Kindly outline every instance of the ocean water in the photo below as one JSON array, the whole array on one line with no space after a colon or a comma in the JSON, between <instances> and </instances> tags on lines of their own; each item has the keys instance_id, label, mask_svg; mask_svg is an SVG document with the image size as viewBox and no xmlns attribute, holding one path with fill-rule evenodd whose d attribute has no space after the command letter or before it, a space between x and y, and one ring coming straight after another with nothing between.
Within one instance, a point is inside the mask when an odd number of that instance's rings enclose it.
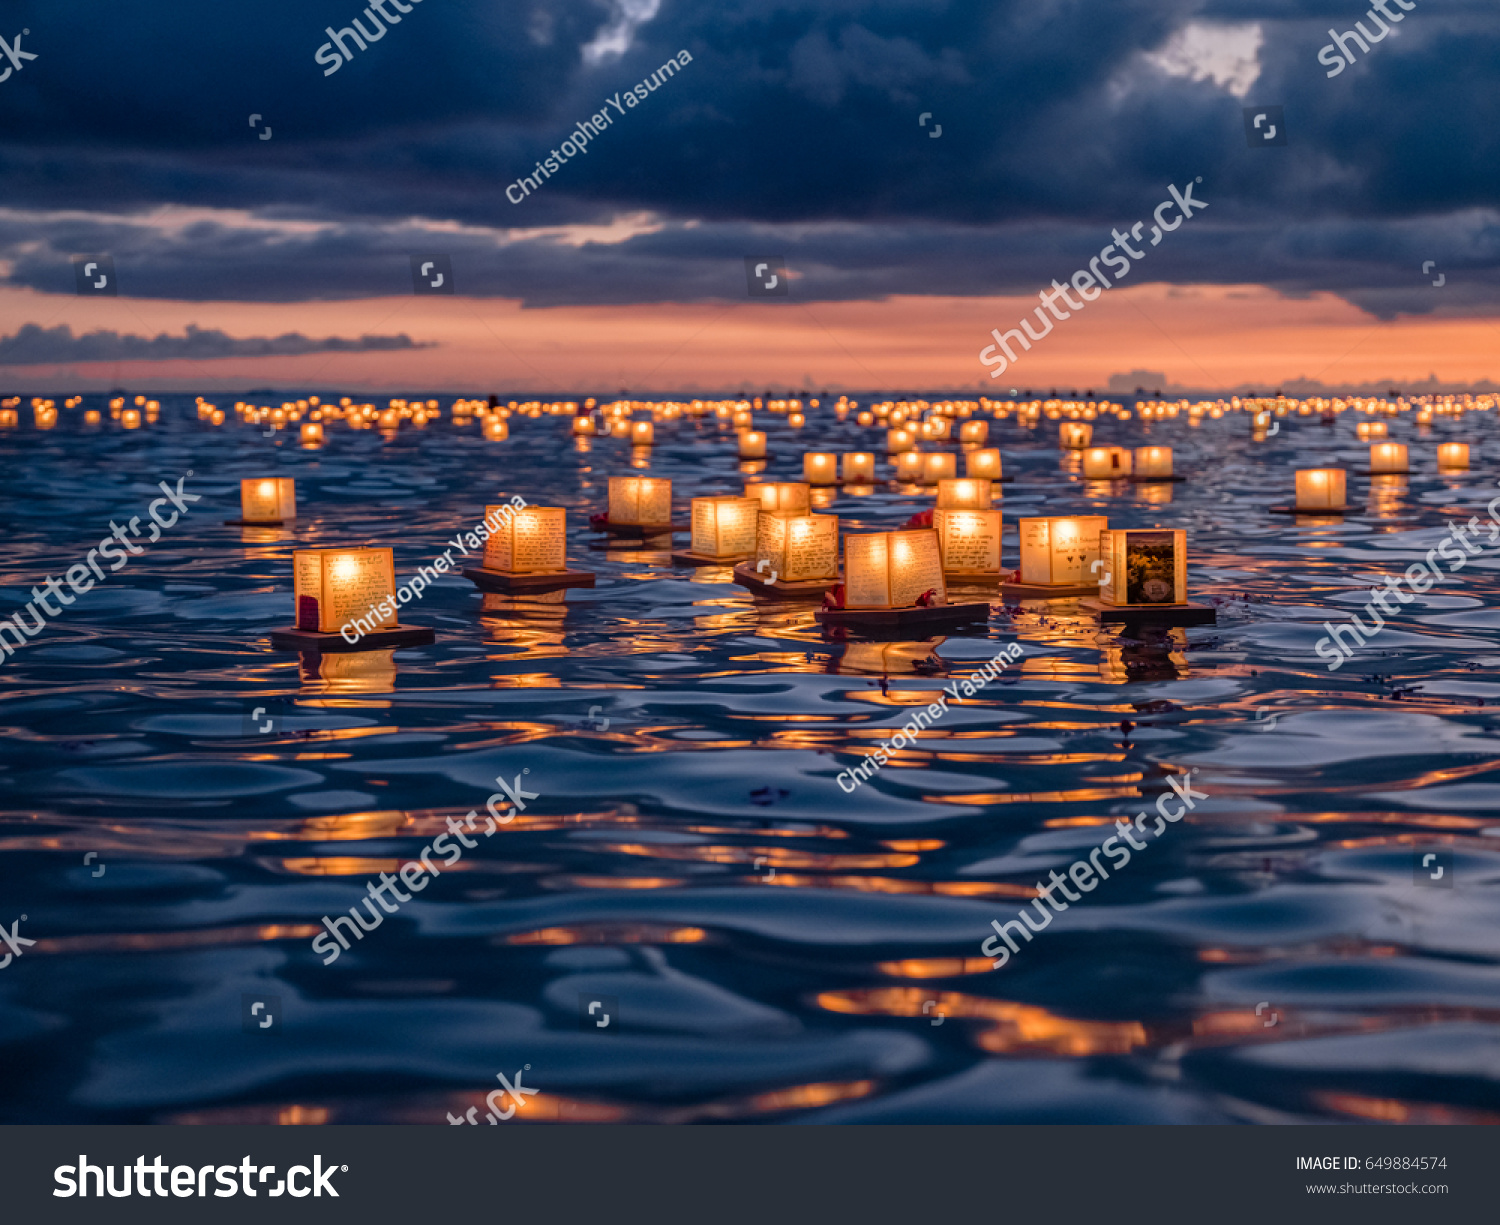
<instances>
[{"instance_id":1,"label":"ocean water","mask_svg":"<svg viewBox=\"0 0 1500 1225\"><path fill-rule=\"evenodd\" d=\"M1013 480L1002 487L1008 565L1020 514L1107 513L1113 526L1186 528L1191 598L1216 606L1217 625L1123 637L1068 604L994 603L988 625L921 641L831 641L805 604L760 604L721 568L673 568L665 548L591 546L585 515L603 509L606 477L640 470L673 478L677 499L741 489L733 435L714 420L659 422L649 456L611 438L575 443L563 418L515 419L504 443L444 420L388 438L333 422L321 450L245 425L200 423L188 397L164 397L161 421L136 431L81 425L90 397L51 430L0 430L0 612L12 612L180 477L201 502L0 666L0 925L31 941L0 973L0 1120L7 1122L485 1122L500 1075L536 1091L506 1122L1432 1122L1500 1120L1500 804L1498 544L1413 602L1337 672L1313 653L1325 620L1351 612L1495 495L1491 414L1391 430L1412 448L1414 475L1375 482L1350 474L1350 515L1316 523L1266 513L1290 498L1294 466L1364 467L1353 419L1287 418L1273 438L1252 441L1247 420L1098 423L1096 442L1172 444L1183 483L1155 488L1085 484L1056 445L1056 424L990 423ZM266 635L291 621L293 548L388 543L405 578L498 501L567 506L572 564L598 573L597 586L541 601L482 595L458 574L442 577L401 619L436 631L434 646L321 658L271 651ZM1052 871L1065 870L1187 772L1206 799L996 969L980 947ZM311 946L319 932L473 809L475 846L329 964ZM1023 656L850 795L835 778L942 692L1016 642ZM771 475L797 479L803 449L877 450L881 434L834 422L826 407L799 432L770 417ZM288 530L235 527L240 477L294 475L301 517ZM847 532L895 527L931 499L885 486L828 500ZM535 794L514 819L482 832L498 777ZM1432 459L1441 439L1472 441L1474 471L1442 477Z\"/></svg>"}]
</instances>

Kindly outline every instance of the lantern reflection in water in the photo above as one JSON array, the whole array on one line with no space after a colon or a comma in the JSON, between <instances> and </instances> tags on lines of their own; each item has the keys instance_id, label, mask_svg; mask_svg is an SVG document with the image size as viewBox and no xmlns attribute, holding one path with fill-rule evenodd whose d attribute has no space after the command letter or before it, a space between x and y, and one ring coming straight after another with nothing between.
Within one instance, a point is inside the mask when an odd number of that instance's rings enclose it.
<instances>
[{"instance_id":1,"label":"lantern reflection in water","mask_svg":"<svg viewBox=\"0 0 1500 1225\"><path fill-rule=\"evenodd\" d=\"M1028 584L1051 585L1098 584L1098 569L1091 564L1099 558L1099 533L1107 527L1107 516L1084 516L1083 517L1021 518L1018 522L1020 537L1020 582Z\"/></svg>"},{"instance_id":2,"label":"lantern reflection in water","mask_svg":"<svg viewBox=\"0 0 1500 1225\"><path fill-rule=\"evenodd\" d=\"M945 670L947 662L938 655L937 649L947 638L940 636L926 641L859 642L849 641L831 645L827 672L838 674L875 675L930 675L939 670Z\"/></svg>"},{"instance_id":3,"label":"lantern reflection in water","mask_svg":"<svg viewBox=\"0 0 1500 1225\"><path fill-rule=\"evenodd\" d=\"M850 609L871 608L911 608L925 597L932 603L940 605L948 602L937 531L926 529L850 536L845 539L845 607Z\"/></svg>"},{"instance_id":4,"label":"lantern reflection in water","mask_svg":"<svg viewBox=\"0 0 1500 1225\"><path fill-rule=\"evenodd\" d=\"M760 501L751 497L715 496L695 498L691 502L691 551L699 556L722 560L740 560L755 554Z\"/></svg>"},{"instance_id":5,"label":"lantern reflection in water","mask_svg":"<svg viewBox=\"0 0 1500 1225\"><path fill-rule=\"evenodd\" d=\"M293 553L296 629L332 634L359 618L377 628L397 628L393 557L392 548L329 549L297 550ZM390 612L377 611L376 605L388 605Z\"/></svg>"},{"instance_id":6,"label":"lantern reflection in water","mask_svg":"<svg viewBox=\"0 0 1500 1225\"><path fill-rule=\"evenodd\" d=\"M296 518L295 479L290 477L241 479L242 521L247 524L266 524L273 525Z\"/></svg>"},{"instance_id":7,"label":"lantern reflection in water","mask_svg":"<svg viewBox=\"0 0 1500 1225\"><path fill-rule=\"evenodd\" d=\"M397 672L394 650L383 649L340 653L301 652L299 656L299 677L303 686L328 694L388 693L394 690Z\"/></svg>"}]
</instances>

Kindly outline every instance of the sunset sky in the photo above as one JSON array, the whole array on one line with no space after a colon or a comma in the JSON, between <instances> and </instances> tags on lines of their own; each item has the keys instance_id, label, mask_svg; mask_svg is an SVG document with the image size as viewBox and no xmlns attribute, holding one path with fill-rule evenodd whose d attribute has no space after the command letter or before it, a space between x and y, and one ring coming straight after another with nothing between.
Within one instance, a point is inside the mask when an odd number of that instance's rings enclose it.
<instances>
[{"instance_id":1,"label":"sunset sky","mask_svg":"<svg viewBox=\"0 0 1500 1225\"><path fill-rule=\"evenodd\" d=\"M1352 67L1329 79L1318 50L1364 13L1315 0L1139 0L962 4L641 0L480 3L410 0L401 19L328 76L314 55L356 16L355 0L271 0L252 6L152 5L151 15L82 0L23 1L6 9L31 58L0 82L0 391L61 392L121 386L205 392L257 388L577 394L774 387L909 390L1124 386L1133 371L1199 390L1293 383L1470 383L1496 377L1500 314L1495 277L1500 100L1482 84L1498 55L1496 25L1481 2L1420 5ZM1151 247L1126 280L1056 327L998 380L978 361L992 328L1013 329L1055 279L1064 281L1183 185L1209 206ZM587 117L604 112L611 122L517 205L505 193ZM787 297L749 298L744 257L784 257L791 279ZM79 297L73 255L111 255L120 296ZM449 256L456 294L414 295L410 256ZM1244 107L1282 106L1286 146L1249 147ZM690 59L631 108L611 103L686 49Z\"/></svg>"}]
</instances>

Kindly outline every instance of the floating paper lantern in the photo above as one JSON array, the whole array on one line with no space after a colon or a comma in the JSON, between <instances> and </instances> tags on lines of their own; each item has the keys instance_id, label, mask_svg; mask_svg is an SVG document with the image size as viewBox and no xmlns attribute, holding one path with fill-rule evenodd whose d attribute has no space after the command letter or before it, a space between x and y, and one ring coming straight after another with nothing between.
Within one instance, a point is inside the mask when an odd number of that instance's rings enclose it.
<instances>
[{"instance_id":1,"label":"floating paper lantern","mask_svg":"<svg viewBox=\"0 0 1500 1225\"><path fill-rule=\"evenodd\" d=\"M670 479L633 477L610 477L608 484L608 523L617 526L669 526L671 518L671 483Z\"/></svg>"},{"instance_id":2,"label":"floating paper lantern","mask_svg":"<svg viewBox=\"0 0 1500 1225\"><path fill-rule=\"evenodd\" d=\"M838 572L838 520L837 516L762 511L758 513L755 554L758 572L768 576L773 571L780 582L797 582L836 579ZM770 564L761 571L760 563L764 560Z\"/></svg>"},{"instance_id":3,"label":"floating paper lantern","mask_svg":"<svg viewBox=\"0 0 1500 1225\"><path fill-rule=\"evenodd\" d=\"M1086 422L1068 421L1062 421L1059 425L1059 442L1062 449L1075 450L1083 450L1089 446L1092 436L1092 425Z\"/></svg>"},{"instance_id":4,"label":"floating paper lantern","mask_svg":"<svg viewBox=\"0 0 1500 1225\"><path fill-rule=\"evenodd\" d=\"M324 440L324 427L320 422L309 422L301 423L300 430L300 438L303 445L308 446L317 446L322 444Z\"/></svg>"},{"instance_id":5,"label":"floating paper lantern","mask_svg":"<svg viewBox=\"0 0 1500 1225\"><path fill-rule=\"evenodd\" d=\"M749 409L734 411L731 416L731 426L737 430L745 430L753 428L753 414Z\"/></svg>"},{"instance_id":6,"label":"floating paper lantern","mask_svg":"<svg viewBox=\"0 0 1500 1225\"><path fill-rule=\"evenodd\" d=\"M1098 584L1098 571L1091 564L1099 558L1098 534L1107 527L1107 516L1080 516L1082 517L1024 518L1019 519L1020 543L1020 582L1028 584L1079 585Z\"/></svg>"},{"instance_id":7,"label":"floating paper lantern","mask_svg":"<svg viewBox=\"0 0 1500 1225\"><path fill-rule=\"evenodd\" d=\"M931 440L947 440L951 435L951 421L945 417L934 417L922 423L922 437Z\"/></svg>"},{"instance_id":8,"label":"floating paper lantern","mask_svg":"<svg viewBox=\"0 0 1500 1225\"><path fill-rule=\"evenodd\" d=\"M916 441L914 434L910 431L902 428L887 429L887 442L886 449L888 455L897 455L915 450Z\"/></svg>"},{"instance_id":9,"label":"floating paper lantern","mask_svg":"<svg viewBox=\"0 0 1500 1225\"><path fill-rule=\"evenodd\" d=\"M137 429L141 427L142 421L141 413L138 409L132 408L123 410L122 418L122 426L126 429Z\"/></svg>"},{"instance_id":10,"label":"floating paper lantern","mask_svg":"<svg viewBox=\"0 0 1500 1225\"><path fill-rule=\"evenodd\" d=\"M873 453L858 452L844 454L841 458L841 479L846 484L874 483L875 475L875 457Z\"/></svg>"},{"instance_id":11,"label":"floating paper lantern","mask_svg":"<svg viewBox=\"0 0 1500 1225\"><path fill-rule=\"evenodd\" d=\"M397 627L393 556L392 548L328 549L296 550L293 555L296 619L297 630L335 634L358 619L376 629Z\"/></svg>"},{"instance_id":12,"label":"floating paper lantern","mask_svg":"<svg viewBox=\"0 0 1500 1225\"><path fill-rule=\"evenodd\" d=\"M804 481L811 485L824 486L836 484L838 480L838 463L836 454L828 453L809 452L804 454L803 463L803 471Z\"/></svg>"},{"instance_id":13,"label":"floating paper lantern","mask_svg":"<svg viewBox=\"0 0 1500 1225\"><path fill-rule=\"evenodd\" d=\"M758 519L761 501L753 497L714 496L693 498L691 502L691 551L701 556L724 560L740 560L751 556L756 552Z\"/></svg>"},{"instance_id":14,"label":"floating paper lantern","mask_svg":"<svg viewBox=\"0 0 1500 1225\"><path fill-rule=\"evenodd\" d=\"M564 508L506 505L485 507L485 523L489 526L490 536L486 542L482 563L485 568L513 574L533 574L566 570L566 512Z\"/></svg>"},{"instance_id":15,"label":"floating paper lantern","mask_svg":"<svg viewBox=\"0 0 1500 1225\"><path fill-rule=\"evenodd\" d=\"M759 484L746 484L745 497L758 497L761 509L772 512L807 512L810 507L810 486L804 482L768 482Z\"/></svg>"},{"instance_id":16,"label":"floating paper lantern","mask_svg":"<svg viewBox=\"0 0 1500 1225\"><path fill-rule=\"evenodd\" d=\"M1388 442L1370 444L1370 470L1372 474L1404 474L1409 472L1407 445Z\"/></svg>"},{"instance_id":17,"label":"floating paper lantern","mask_svg":"<svg viewBox=\"0 0 1500 1225\"><path fill-rule=\"evenodd\" d=\"M958 479L941 479L937 484L937 509L959 509L988 510L992 503L992 483L988 480L968 478Z\"/></svg>"},{"instance_id":18,"label":"floating paper lantern","mask_svg":"<svg viewBox=\"0 0 1500 1225\"><path fill-rule=\"evenodd\" d=\"M1123 606L1182 604L1186 602L1186 532L1180 529L1103 529L1099 535L1099 553L1104 562L1099 597L1101 602L1118 607Z\"/></svg>"},{"instance_id":19,"label":"floating paper lantern","mask_svg":"<svg viewBox=\"0 0 1500 1225\"><path fill-rule=\"evenodd\" d=\"M1000 572L1002 519L1001 512L987 509L939 509L933 511L933 524L939 539L943 570L948 574L967 576L998 577Z\"/></svg>"},{"instance_id":20,"label":"floating paper lantern","mask_svg":"<svg viewBox=\"0 0 1500 1225\"><path fill-rule=\"evenodd\" d=\"M916 483L922 479L925 457L923 453L913 451L909 451L896 456L896 478L900 481Z\"/></svg>"},{"instance_id":21,"label":"floating paper lantern","mask_svg":"<svg viewBox=\"0 0 1500 1225\"><path fill-rule=\"evenodd\" d=\"M508 426L505 420L497 416L491 415L485 417L483 427L485 438L491 441L500 441L508 438ZM382 425L385 423L382 415Z\"/></svg>"},{"instance_id":22,"label":"floating paper lantern","mask_svg":"<svg viewBox=\"0 0 1500 1225\"><path fill-rule=\"evenodd\" d=\"M1094 447L1086 450L1083 456L1083 477L1089 480L1107 480L1128 478L1132 471L1132 453L1123 447Z\"/></svg>"},{"instance_id":23,"label":"floating paper lantern","mask_svg":"<svg viewBox=\"0 0 1500 1225\"><path fill-rule=\"evenodd\" d=\"M1163 479L1173 477L1173 456L1171 447L1153 446L1143 446L1134 449L1134 469L1133 474L1136 478Z\"/></svg>"},{"instance_id":24,"label":"floating paper lantern","mask_svg":"<svg viewBox=\"0 0 1500 1225\"><path fill-rule=\"evenodd\" d=\"M923 484L933 485L942 480L956 478L956 457L953 453L933 452L923 454L923 465L920 479Z\"/></svg>"},{"instance_id":25,"label":"floating paper lantern","mask_svg":"<svg viewBox=\"0 0 1500 1225\"><path fill-rule=\"evenodd\" d=\"M1346 488L1346 474L1342 469L1320 469L1298 470L1294 473L1295 483L1295 510L1341 510L1345 508Z\"/></svg>"},{"instance_id":26,"label":"floating paper lantern","mask_svg":"<svg viewBox=\"0 0 1500 1225\"><path fill-rule=\"evenodd\" d=\"M574 418L571 429L573 434L579 436L593 436L596 432L596 427L592 416L579 416Z\"/></svg>"},{"instance_id":27,"label":"floating paper lantern","mask_svg":"<svg viewBox=\"0 0 1500 1225\"><path fill-rule=\"evenodd\" d=\"M1468 470L1470 465L1469 452L1469 445L1465 443L1450 442L1440 444L1437 449L1438 453L1438 465L1440 470L1453 471Z\"/></svg>"},{"instance_id":28,"label":"floating paper lantern","mask_svg":"<svg viewBox=\"0 0 1500 1225\"><path fill-rule=\"evenodd\" d=\"M795 429L802 428L805 424L805 415L799 412L789 413L788 422L789 427Z\"/></svg>"},{"instance_id":29,"label":"floating paper lantern","mask_svg":"<svg viewBox=\"0 0 1500 1225\"><path fill-rule=\"evenodd\" d=\"M86 410L83 421L87 424L99 424L102 420L102 416L99 410L92 410ZM215 424L222 424L224 419L222 411L214 410L217 417Z\"/></svg>"},{"instance_id":30,"label":"floating paper lantern","mask_svg":"<svg viewBox=\"0 0 1500 1225\"><path fill-rule=\"evenodd\" d=\"M651 446L654 442L654 424L649 421L637 421L630 424L630 440L633 445L642 446Z\"/></svg>"},{"instance_id":31,"label":"floating paper lantern","mask_svg":"<svg viewBox=\"0 0 1500 1225\"><path fill-rule=\"evenodd\" d=\"M1379 439L1388 437L1388 422L1381 420L1361 421L1356 423L1356 433L1358 440L1367 441L1371 439Z\"/></svg>"},{"instance_id":32,"label":"floating paper lantern","mask_svg":"<svg viewBox=\"0 0 1500 1225\"><path fill-rule=\"evenodd\" d=\"M970 420L961 423L959 437L961 443L972 443L977 444L986 441L988 436L988 422L981 420Z\"/></svg>"},{"instance_id":33,"label":"floating paper lantern","mask_svg":"<svg viewBox=\"0 0 1500 1225\"><path fill-rule=\"evenodd\" d=\"M867 427L873 425L875 419L873 413L867 410L856 412L856 424Z\"/></svg>"},{"instance_id":34,"label":"floating paper lantern","mask_svg":"<svg viewBox=\"0 0 1500 1225\"><path fill-rule=\"evenodd\" d=\"M242 520L246 523L276 523L296 518L295 479L288 477L241 479Z\"/></svg>"},{"instance_id":35,"label":"floating paper lantern","mask_svg":"<svg viewBox=\"0 0 1500 1225\"><path fill-rule=\"evenodd\" d=\"M919 599L928 594L931 603L941 605L947 602L942 557L937 532L931 528L850 536L845 542L844 603L845 608L915 608Z\"/></svg>"},{"instance_id":36,"label":"floating paper lantern","mask_svg":"<svg viewBox=\"0 0 1500 1225\"><path fill-rule=\"evenodd\" d=\"M738 450L739 458L743 460L762 459L766 458L766 436L763 432L751 430L740 431L738 438Z\"/></svg>"},{"instance_id":37,"label":"floating paper lantern","mask_svg":"<svg viewBox=\"0 0 1500 1225\"><path fill-rule=\"evenodd\" d=\"M996 481L1001 479L1002 471L1001 453L997 448L972 450L965 454L965 476L972 478L979 478Z\"/></svg>"}]
</instances>

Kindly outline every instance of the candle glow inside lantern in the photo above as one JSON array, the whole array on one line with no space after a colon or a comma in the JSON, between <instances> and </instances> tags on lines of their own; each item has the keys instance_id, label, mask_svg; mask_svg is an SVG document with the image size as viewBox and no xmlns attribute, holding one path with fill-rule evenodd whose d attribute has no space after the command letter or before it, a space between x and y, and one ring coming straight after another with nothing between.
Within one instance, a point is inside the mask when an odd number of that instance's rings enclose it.
<instances>
[{"instance_id":1,"label":"candle glow inside lantern","mask_svg":"<svg viewBox=\"0 0 1500 1225\"><path fill-rule=\"evenodd\" d=\"M960 426L959 438L961 443L972 443L977 444L986 441L988 437L988 422L981 420L971 420L963 422Z\"/></svg>"},{"instance_id":2,"label":"candle glow inside lantern","mask_svg":"<svg viewBox=\"0 0 1500 1225\"><path fill-rule=\"evenodd\" d=\"M393 550L388 548L325 549L293 551L296 629L322 633L337 633L357 618L377 629L396 628L398 603L395 594Z\"/></svg>"},{"instance_id":3,"label":"candle glow inside lantern","mask_svg":"<svg viewBox=\"0 0 1500 1225\"><path fill-rule=\"evenodd\" d=\"M1406 474L1409 470L1407 445L1389 442L1371 443L1370 452L1370 471L1374 474Z\"/></svg>"},{"instance_id":4,"label":"candle glow inside lantern","mask_svg":"<svg viewBox=\"0 0 1500 1225\"><path fill-rule=\"evenodd\" d=\"M1441 470L1454 471L1468 470L1470 465L1469 452L1469 445L1465 443L1451 442L1439 444L1438 449L1438 465Z\"/></svg>"},{"instance_id":5,"label":"candle glow inside lantern","mask_svg":"<svg viewBox=\"0 0 1500 1225\"><path fill-rule=\"evenodd\" d=\"M242 479L241 484L242 520L246 523L273 523L294 519L296 515L295 492L295 479L290 477Z\"/></svg>"},{"instance_id":6,"label":"candle glow inside lantern","mask_svg":"<svg viewBox=\"0 0 1500 1225\"><path fill-rule=\"evenodd\" d=\"M1143 446L1134 449L1134 475L1138 478L1170 478L1173 474L1173 457L1172 448L1159 446Z\"/></svg>"},{"instance_id":7,"label":"candle glow inside lantern","mask_svg":"<svg viewBox=\"0 0 1500 1225\"><path fill-rule=\"evenodd\" d=\"M941 479L937 484L937 509L988 510L992 503L992 482L986 479Z\"/></svg>"},{"instance_id":8,"label":"candle glow inside lantern","mask_svg":"<svg viewBox=\"0 0 1500 1225\"><path fill-rule=\"evenodd\" d=\"M857 452L844 454L841 458L841 477L844 483L849 484L873 483L875 476L875 457L873 453Z\"/></svg>"},{"instance_id":9,"label":"candle glow inside lantern","mask_svg":"<svg viewBox=\"0 0 1500 1225\"><path fill-rule=\"evenodd\" d=\"M738 453L740 459L764 459L766 455L766 436L763 431L745 430L738 434Z\"/></svg>"},{"instance_id":10,"label":"candle glow inside lantern","mask_svg":"<svg viewBox=\"0 0 1500 1225\"><path fill-rule=\"evenodd\" d=\"M911 451L915 448L915 438L911 431L901 428L887 429L887 444L886 449L888 454L897 455Z\"/></svg>"},{"instance_id":11,"label":"candle glow inside lantern","mask_svg":"<svg viewBox=\"0 0 1500 1225\"><path fill-rule=\"evenodd\" d=\"M925 457L923 453L912 451L908 451L896 456L896 480L915 483L920 481L923 474Z\"/></svg>"},{"instance_id":12,"label":"candle glow inside lantern","mask_svg":"<svg viewBox=\"0 0 1500 1225\"><path fill-rule=\"evenodd\" d=\"M747 484L745 493L746 497L758 497L760 509L771 512L797 512L806 513L810 508L810 486L804 482L767 482L759 484Z\"/></svg>"},{"instance_id":13,"label":"candle glow inside lantern","mask_svg":"<svg viewBox=\"0 0 1500 1225\"><path fill-rule=\"evenodd\" d=\"M726 560L738 560L752 556L756 550L760 501L753 497L714 496L693 498L691 502L691 551L702 556Z\"/></svg>"},{"instance_id":14,"label":"candle glow inside lantern","mask_svg":"<svg viewBox=\"0 0 1500 1225\"><path fill-rule=\"evenodd\" d=\"M1102 603L1117 606L1180 604L1186 603L1186 532L1181 529L1103 529L1099 536L1099 551L1104 563L1099 599Z\"/></svg>"},{"instance_id":15,"label":"candle glow inside lantern","mask_svg":"<svg viewBox=\"0 0 1500 1225\"><path fill-rule=\"evenodd\" d=\"M1362 441L1388 437L1388 423L1382 420L1356 422L1356 434L1358 439Z\"/></svg>"},{"instance_id":16,"label":"candle glow inside lantern","mask_svg":"<svg viewBox=\"0 0 1500 1225\"><path fill-rule=\"evenodd\" d=\"M649 421L636 421L631 423L630 438L632 445L645 446L651 446L654 442L654 424Z\"/></svg>"},{"instance_id":17,"label":"candle glow inside lantern","mask_svg":"<svg viewBox=\"0 0 1500 1225\"><path fill-rule=\"evenodd\" d=\"M611 525L626 526L668 526L671 519L671 483L670 479L631 477L610 477L608 487L608 521Z\"/></svg>"},{"instance_id":18,"label":"candle glow inside lantern","mask_svg":"<svg viewBox=\"0 0 1500 1225\"><path fill-rule=\"evenodd\" d=\"M956 455L940 451L923 454L923 465L920 479L923 484L936 484L945 479L952 479L956 477Z\"/></svg>"},{"instance_id":19,"label":"candle glow inside lantern","mask_svg":"<svg viewBox=\"0 0 1500 1225\"><path fill-rule=\"evenodd\" d=\"M950 575L998 577L1001 565L1001 544L1002 516L1000 510L946 509L940 507L933 512L933 525L938 534L943 570Z\"/></svg>"},{"instance_id":20,"label":"candle glow inside lantern","mask_svg":"<svg viewBox=\"0 0 1500 1225\"><path fill-rule=\"evenodd\" d=\"M1128 478L1132 473L1132 453L1126 448L1113 446L1088 448L1083 454L1083 477L1089 480L1108 480Z\"/></svg>"},{"instance_id":21,"label":"candle glow inside lantern","mask_svg":"<svg viewBox=\"0 0 1500 1225\"><path fill-rule=\"evenodd\" d=\"M775 573L780 582L796 582L835 579L838 573L838 516L791 512L768 512L761 509L757 518L755 561L758 568L763 560L769 563L767 570Z\"/></svg>"},{"instance_id":22,"label":"candle glow inside lantern","mask_svg":"<svg viewBox=\"0 0 1500 1225\"><path fill-rule=\"evenodd\" d=\"M322 444L324 440L324 428L321 422L314 422L310 421L300 424L300 438L303 445L312 446Z\"/></svg>"},{"instance_id":23,"label":"candle glow inside lantern","mask_svg":"<svg viewBox=\"0 0 1500 1225\"><path fill-rule=\"evenodd\" d=\"M580 436L590 436L596 434L596 427L592 416L577 416L572 423L572 434Z\"/></svg>"},{"instance_id":24,"label":"candle glow inside lantern","mask_svg":"<svg viewBox=\"0 0 1500 1225\"><path fill-rule=\"evenodd\" d=\"M849 536L845 542L844 607L849 608L914 608L919 598L929 592L933 593L933 604L947 604L941 550L936 529L921 529Z\"/></svg>"},{"instance_id":25,"label":"candle glow inside lantern","mask_svg":"<svg viewBox=\"0 0 1500 1225\"><path fill-rule=\"evenodd\" d=\"M482 564L484 568L514 574L529 574L566 571L566 513L565 508L505 505L485 507L485 522L490 525L490 535L485 544Z\"/></svg>"},{"instance_id":26,"label":"candle glow inside lantern","mask_svg":"<svg viewBox=\"0 0 1500 1225\"><path fill-rule=\"evenodd\" d=\"M1060 421L1059 426L1059 442L1062 449L1075 450L1083 450L1089 446L1092 436L1092 425L1086 422L1070 421Z\"/></svg>"},{"instance_id":27,"label":"candle glow inside lantern","mask_svg":"<svg viewBox=\"0 0 1500 1225\"><path fill-rule=\"evenodd\" d=\"M1345 508L1346 486L1346 473L1341 469L1318 469L1298 470L1294 473L1295 481L1295 510L1340 510Z\"/></svg>"},{"instance_id":28,"label":"candle glow inside lantern","mask_svg":"<svg viewBox=\"0 0 1500 1225\"><path fill-rule=\"evenodd\" d=\"M836 484L838 480L838 457L832 453L808 452L803 456L803 473L804 481L811 485L824 486Z\"/></svg>"},{"instance_id":29,"label":"candle glow inside lantern","mask_svg":"<svg viewBox=\"0 0 1500 1225\"><path fill-rule=\"evenodd\" d=\"M1027 584L1082 585L1098 583L1098 572L1091 564L1099 558L1099 533L1107 527L1107 516L1020 518L1020 581Z\"/></svg>"},{"instance_id":30,"label":"candle glow inside lantern","mask_svg":"<svg viewBox=\"0 0 1500 1225\"><path fill-rule=\"evenodd\" d=\"M508 425L503 418L491 415L484 418L484 434L487 440L496 441L508 439ZM380 424L385 425L384 414ZM391 427L394 428L394 421Z\"/></svg>"},{"instance_id":31,"label":"candle glow inside lantern","mask_svg":"<svg viewBox=\"0 0 1500 1225\"><path fill-rule=\"evenodd\" d=\"M965 476L972 478L980 478L996 481L1001 479L1002 471L1001 452L995 448L972 450L965 455Z\"/></svg>"}]
</instances>

